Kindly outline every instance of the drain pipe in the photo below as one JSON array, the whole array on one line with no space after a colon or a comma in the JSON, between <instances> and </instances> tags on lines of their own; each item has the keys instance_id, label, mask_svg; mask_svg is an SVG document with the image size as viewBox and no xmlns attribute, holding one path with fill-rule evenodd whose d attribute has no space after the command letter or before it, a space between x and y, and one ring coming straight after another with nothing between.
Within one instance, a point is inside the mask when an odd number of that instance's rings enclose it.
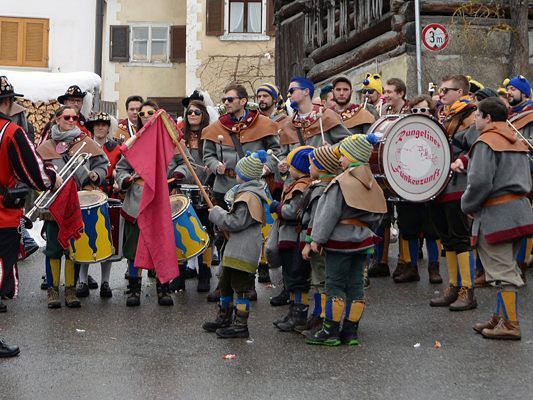
<instances>
[{"instance_id":1,"label":"drain pipe","mask_svg":"<svg viewBox=\"0 0 533 400\"><path fill-rule=\"evenodd\" d=\"M104 0L96 0L95 40L94 71L97 75L102 76L102 61L103 39L103 31L104 9Z\"/></svg>"},{"instance_id":2,"label":"drain pipe","mask_svg":"<svg viewBox=\"0 0 533 400\"><path fill-rule=\"evenodd\" d=\"M417 89L418 95L422 94L422 66L421 43L421 30L420 23L421 25L420 16L420 0L415 0L415 18L416 40L416 61L417 83Z\"/></svg>"}]
</instances>

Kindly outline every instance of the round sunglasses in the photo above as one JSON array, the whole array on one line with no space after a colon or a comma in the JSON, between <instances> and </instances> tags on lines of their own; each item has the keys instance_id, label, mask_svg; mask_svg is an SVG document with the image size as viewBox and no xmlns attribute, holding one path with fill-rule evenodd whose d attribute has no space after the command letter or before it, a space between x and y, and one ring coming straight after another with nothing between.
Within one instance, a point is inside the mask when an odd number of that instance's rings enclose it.
<instances>
[{"instance_id":1,"label":"round sunglasses","mask_svg":"<svg viewBox=\"0 0 533 400\"><path fill-rule=\"evenodd\" d=\"M154 115L156 111L154 110L151 110L147 111L141 111L137 113L138 116L142 118L146 116L150 116Z\"/></svg>"}]
</instances>

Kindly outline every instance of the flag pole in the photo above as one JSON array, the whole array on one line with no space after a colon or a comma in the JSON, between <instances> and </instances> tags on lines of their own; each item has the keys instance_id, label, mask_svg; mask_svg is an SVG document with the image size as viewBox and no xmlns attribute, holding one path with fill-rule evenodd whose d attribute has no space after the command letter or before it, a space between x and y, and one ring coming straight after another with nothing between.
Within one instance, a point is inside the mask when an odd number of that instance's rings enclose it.
<instances>
[{"instance_id":1,"label":"flag pole","mask_svg":"<svg viewBox=\"0 0 533 400\"><path fill-rule=\"evenodd\" d=\"M160 114L166 129L169 135L174 143L178 149L187 167L200 191L209 208L213 208L213 204L207 193L204 188L202 183L198 177L185 152L182 146L179 142L179 134L175 125L170 119L167 113L163 109Z\"/></svg>"}]
</instances>

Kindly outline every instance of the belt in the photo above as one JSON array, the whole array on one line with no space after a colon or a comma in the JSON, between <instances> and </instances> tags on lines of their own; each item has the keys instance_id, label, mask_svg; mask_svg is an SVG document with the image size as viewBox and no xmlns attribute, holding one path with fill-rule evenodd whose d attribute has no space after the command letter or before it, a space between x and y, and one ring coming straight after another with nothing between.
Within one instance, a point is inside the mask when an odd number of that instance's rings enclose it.
<instances>
[{"instance_id":1,"label":"belt","mask_svg":"<svg viewBox=\"0 0 533 400\"><path fill-rule=\"evenodd\" d=\"M362 227L369 227L369 225L363 222L356 218L349 218L347 219L343 219L339 221L339 224L346 225L350 225Z\"/></svg>"},{"instance_id":2,"label":"belt","mask_svg":"<svg viewBox=\"0 0 533 400\"><path fill-rule=\"evenodd\" d=\"M498 196L486 200L482 207L489 207L497 205L504 204L508 202L526 197L526 194L522 194L511 193Z\"/></svg>"},{"instance_id":3,"label":"belt","mask_svg":"<svg viewBox=\"0 0 533 400\"><path fill-rule=\"evenodd\" d=\"M226 168L224 174L224 175L229 177L230 178L234 178L236 177L236 173L234 169Z\"/></svg>"}]
</instances>

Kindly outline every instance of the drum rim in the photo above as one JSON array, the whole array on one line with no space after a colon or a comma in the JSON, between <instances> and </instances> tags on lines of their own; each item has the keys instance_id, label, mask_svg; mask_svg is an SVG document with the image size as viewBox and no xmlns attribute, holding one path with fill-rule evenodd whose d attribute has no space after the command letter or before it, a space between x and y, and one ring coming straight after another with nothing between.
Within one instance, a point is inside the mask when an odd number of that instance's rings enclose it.
<instances>
[{"instance_id":1,"label":"drum rim","mask_svg":"<svg viewBox=\"0 0 533 400\"><path fill-rule=\"evenodd\" d=\"M181 194L174 194L169 197L170 201L171 199L180 197L184 198L186 201L185 207L183 207L183 209L174 214L173 215L171 211L171 218L173 219L182 215L192 203L191 204L191 200L185 195Z\"/></svg>"},{"instance_id":2,"label":"drum rim","mask_svg":"<svg viewBox=\"0 0 533 400\"><path fill-rule=\"evenodd\" d=\"M108 203L109 197L103 191L97 190L80 190L82 191L78 191L78 197L80 200L80 209L82 210L95 208ZM82 196L89 193L94 195L95 193L99 196L103 196L101 201L100 199L97 203L96 203L89 205L81 205L80 193Z\"/></svg>"},{"instance_id":3,"label":"drum rim","mask_svg":"<svg viewBox=\"0 0 533 400\"><path fill-rule=\"evenodd\" d=\"M208 234L208 239L206 242L205 246L204 246L198 251L192 255L188 257L184 258L181 258L181 259L177 257L179 261L182 261L189 260L203 253L211 243L211 239L209 235Z\"/></svg>"}]
</instances>

